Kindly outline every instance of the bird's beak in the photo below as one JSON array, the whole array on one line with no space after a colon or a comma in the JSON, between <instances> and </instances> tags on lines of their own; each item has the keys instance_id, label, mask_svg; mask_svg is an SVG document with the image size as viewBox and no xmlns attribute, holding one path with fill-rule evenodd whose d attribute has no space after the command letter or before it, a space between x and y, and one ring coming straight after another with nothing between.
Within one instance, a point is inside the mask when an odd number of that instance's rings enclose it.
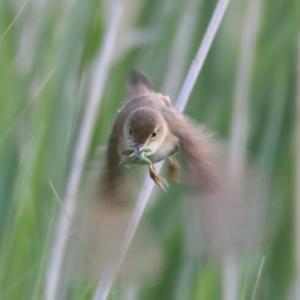
<instances>
[{"instance_id":1,"label":"bird's beak","mask_svg":"<svg viewBox=\"0 0 300 300\"><path fill-rule=\"evenodd\" d=\"M143 152L144 146L144 145L139 144L135 144L134 147L135 152L138 157L140 157L142 152Z\"/></svg>"}]
</instances>

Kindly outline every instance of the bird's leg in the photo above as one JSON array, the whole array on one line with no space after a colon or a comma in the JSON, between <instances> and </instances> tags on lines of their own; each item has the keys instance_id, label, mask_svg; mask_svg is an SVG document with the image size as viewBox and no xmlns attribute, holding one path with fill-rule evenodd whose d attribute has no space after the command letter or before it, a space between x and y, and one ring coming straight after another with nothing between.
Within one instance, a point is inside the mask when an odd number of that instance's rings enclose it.
<instances>
[{"instance_id":1,"label":"bird's leg","mask_svg":"<svg viewBox=\"0 0 300 300\"><path fill-rule=\"evenodd\" d=\"M175 157L173 156L171 156L166 159L167 163L167 165L168 173L172 181L178 183L179 181L180 166Z\"/></svg>"},{"instance_id":2,"label":"bird's leg","mask_svg":"<svg viewBox=\"0 0 300 300\"><path fill-rule=\"evenodd\" d=\"M152 164L151 163L148 167L150 176L153 180L162 190L166 191L168 187L168 183L167 182L163 177L159 176L159 175Z\"/></svg>"}]
</instances>

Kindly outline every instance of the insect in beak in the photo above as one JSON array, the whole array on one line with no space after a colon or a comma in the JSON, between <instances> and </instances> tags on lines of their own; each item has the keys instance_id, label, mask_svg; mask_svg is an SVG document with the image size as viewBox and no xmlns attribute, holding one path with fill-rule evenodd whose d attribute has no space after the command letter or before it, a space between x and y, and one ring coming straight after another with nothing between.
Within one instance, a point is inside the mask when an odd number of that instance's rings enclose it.
<instances>
[{"instance_id":1,"label":"insect in beak","mask_svg":"<svg viewBox=\"0 0 300 300\"><path fill-rule=\"evenodd\" d=\"M144 149L143 145L137 144L137 143L133 145L132 144L132 149L130 150L125 151L122 153L129 155L130 158L136 157L141 158L143 151L143 147Z\"/></svg>"},{"instance_id":2,"label":"insect in beak","mask_svg":"<svg viewBox=\"0 0 300 300\"><path fill-rule=\"evenodd\" d=\"M151 152L151 150L149 149L145 149L145 145L137 144L137 143L132 145L132 148L131 153L129 150L124 152L128 153L130 159L134 160L138 159L139 162L142 162L146 164L151 164L151 160L147 157Z\"/></svg>"}]
</instances>

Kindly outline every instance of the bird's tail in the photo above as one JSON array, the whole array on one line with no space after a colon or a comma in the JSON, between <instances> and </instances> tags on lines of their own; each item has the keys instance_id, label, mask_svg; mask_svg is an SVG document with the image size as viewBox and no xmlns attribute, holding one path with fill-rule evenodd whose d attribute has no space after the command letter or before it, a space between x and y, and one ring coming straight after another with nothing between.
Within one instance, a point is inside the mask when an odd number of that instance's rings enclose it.
<instances>
[{"instance_id":1,"label":"bird's tail","mask_svg":"<svg viewBox=\"0 0 300 300\"><path fill-rule=\"evenodd\" d=\"M132 96L135 96L144 93L148 92L152 89L151 88L150 82L146 75L141 72L136 70L132 70L129 77L129 89Z\"/></svg>"}]
</instances>

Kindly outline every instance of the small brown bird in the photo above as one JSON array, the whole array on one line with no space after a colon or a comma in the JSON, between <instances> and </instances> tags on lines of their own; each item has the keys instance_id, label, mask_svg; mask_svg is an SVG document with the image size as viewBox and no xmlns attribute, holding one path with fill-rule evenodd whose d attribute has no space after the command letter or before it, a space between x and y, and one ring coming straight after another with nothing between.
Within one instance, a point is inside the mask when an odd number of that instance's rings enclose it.
<instances>
[{"instance_id":1,"label":"small brown bird","mask_svg":"<svg viewBox=\"0 0 300 300\"><path fill-rule=\"evenodd\" d=\"M130 92L131 96L120 110L112 129L107 150L107 157L103 182L106 189L113 191L122 181L124 174L124 165L129 164L139 164L148 166L150 176L158 186L165 190L168 186L167 181L158 174L154 168L154 164L162 160L166 160L169 173L172 180L177 182L178 178L179 166L173 154L178 152L182 153L186 162L189 183L198 187L210 187L214 180L215 176L208 153L207 135L202 132L189 120L172 106L169 97L153 91L146 76L139 72L135 71L131 73L130 82Z\"/></svg>"}]
</instances>

